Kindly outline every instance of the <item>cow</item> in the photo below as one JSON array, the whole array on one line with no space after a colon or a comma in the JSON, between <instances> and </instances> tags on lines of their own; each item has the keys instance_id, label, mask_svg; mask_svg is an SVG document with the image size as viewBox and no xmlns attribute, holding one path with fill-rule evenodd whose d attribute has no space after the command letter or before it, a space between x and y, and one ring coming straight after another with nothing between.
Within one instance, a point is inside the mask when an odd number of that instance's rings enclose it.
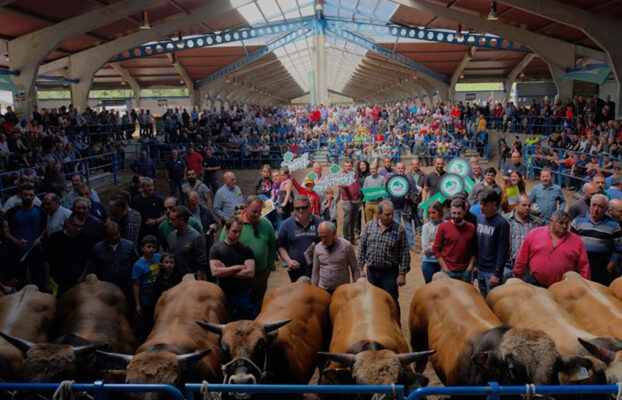
<instances>
[{"instance_id":1,"label":"cow","mask_svg":"<svg viewBox=\"0 0 622 400\"><path fill-rule=\"evenodd\" d=\"M606 376L620 375L614 373L618 368L617 363L613 363L608 367L601 361L586 351L579 339L594 341L598 343L607 342L614 344L616 339L610 338L599 338L587 331L556 301L553 295L549 290L529 284L517 278L511 278L503 285L496 288L490 292L486 298L487 303L495 314L504 322L519 328L538 329L547 334L552 340L565 362L564 374L560 375L560 380L563 385L572 382L583 384L597 384L604 383Z\"/></svg>"},{"instance_id":2,"label":"cow","mask_svg":"<svg viewBox=\"0 0 622 400\"><path fill-rule=\"evenodd\" d=\"M183 277L182 282L163 293L156 305L154 326L145 343L138 348L135 355L98 351L102 358L125 366L125 383L164 383L178 386L189 380L196 381L206 380L210 382L216 382L221 380L220 362L221 354L217 335L208 332L197 325L196 320L220 324L227 322L226 299L223 291L215 284L209 282L196 280L192 274L188 274ZM143 395L142 398L160 398L156 395Z\"/></svg>"},{"instance_id":3,"label":"cow","mask_svg":"<svg viewBox=\"0 0 622 400\"><path fill-rule=\"evenodd\" d=\"M331 302L329 312L333 330L329 348L330 352L318 353L329 362L321 372L320 383L337 384L383 385L400 384L404 385L408 391L426 385L429 380L423 375L415 372L410 364L418 360L425 359L435 351L410 352L401 330L397 308L393 299L387 292L374 286L364 278L360 278L357 282L343 285L334 292Z\"/></svg>"},{"instance_id":4,"label":"cow","mask_svg":"<svg viewBox=\"0 0 622 400\"><path fill-rule=\"evenodd\" d=\"M296 282L281 286L270 291L265 298L260 313L255 320L241 320L222 325L198 321L199 325L210 331L220 335L220 345L223 357L224 382L234 384L278 383L281 384L306 384L312 376L316 367L316 353L324 348L324 332L328 322L328 310L331 296L324 290L312 285L309 277L301 277ZM237 394L236 398L249 398L250 394Z\"/></svg>"},{"instance_id":5,"label":"cow","mask_svg":"<svg viewBox=\"0 0 622 400\"><path fill-rule=\"evenodd\" d=\"M410 307L409 324L411 335L411 345L414 351L430 347L438 351L429 359L443 384L450 386L472 386L485 385L489 382L498 382L503 385L518 385L533 383L541 385L559 384L557 372L564 366L564 361L556 349L553 341L542 332L505 325L493 313L475 287L462 281L450 278L447 274L441 272L434 274L432 282L418 289L413 297ZM421 372L425 367L425 363L418 363L416 369Z\"/></svg>"},{"instance_id":6,"label":"cow","mask_svg":"<svg viewBox=\"0 0 622 400\"><path fill-rule=\"evenodd\" d=\"M614 296L621 300L622 300L622 277L618 277L620 278L615 279L609 286Z\"/></svg>"},{"instance_id":7,"label":"cow","mask_svg":"<svg viewBox=\"0 0 622 400\"><path fill-rule=\"evenodd\" d=\"M593 355L608 365L607 379L609 384L615 384L622 379L622 369L611 368L612 364L622 363L622 301L615 296L612 289L599 283L587 280L573 270L564 274L563 280L552 285L548 288L557 301L580 325L584 329L593 335L604 337L611 337L616 339L597 338L590 340L578 338L582 345Z\"/></svg>"},{"instance_id":8,"label":"cow","mask_svg":"<svg viewBox=\"0 0 622 400\"><path fill-rule=\"evenodd\" d=\"M40 292L36 285L27 285L18 292L0 297L0 335L4 338L0 338L0 381L18 381L23 360L23 352L36 342L48 342L49 334L52 329L56 307L56 300L52 295ZM13 340L14 336L22 339Z\"/></svg>"},{"instance_id":9,"label":"cow","mask_svg":"<svg viewBox=\"0 0 622 400\"><path fill-rule=\"evenodd\" d=\"M21 374L24 380L32 382L54 382L69 379L84 381L89 381L98 377L94 355L97 349L105 347L118 352L132 352L135 347L134 335L127 319L127 307L124 294L116 285L101 281L93 274L89 274L84 281L63 294L58 301L55 320L56 330L61 336L51 343L37 343L33 345L24 345L22 349L26 355ZM7 340L18 341L16 337L7 338Z\"/></svg>"}]
</instances>

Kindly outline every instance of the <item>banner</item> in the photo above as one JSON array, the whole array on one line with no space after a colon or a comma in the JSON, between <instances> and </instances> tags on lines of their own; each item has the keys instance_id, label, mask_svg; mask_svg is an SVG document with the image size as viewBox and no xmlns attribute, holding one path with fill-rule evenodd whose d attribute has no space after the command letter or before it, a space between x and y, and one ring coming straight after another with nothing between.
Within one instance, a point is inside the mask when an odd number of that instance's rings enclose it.
<instances>
[{"instance_id":1,"label":"banner","mask_svg":"<svg viewBox=\"0 0 622 400\"><path fill-rule=\"evenodd\" d=\"M348 186L352 184L356 181L355 177L355 173L353 171L349 173L345 174L339 171L340 172L331 172L324 176L322 178L315 186L315 192L323 194L324 190L331 188L338 185Z\"/></svg>"},{"instance_id":2,"label":"banner","mask_svg":"<svg viewBox=\"0 0 622 400\"><path fill-rule=\"evenodd\" d=\"M608 64L593 64L585 67L579 68L574 68L560 78L562 80L569 79L589 82L601 85L605 82L612 71Z\"/></svg>"},{"instance_id":3,"label":"banner","mask_svg":"<svg viewBox=\"0 0 622 400\"><path fill-rule=\"evenodd\" d=\"M308 166L310 162L309 157L309 153L304 153L301 157L294 159L294 154L290 152L286 152L283 157L284 160L281 163L281 167L286 167L289 169L290 173L296 171L304 169Z\"/></svg>"},{"instance_id":4,"label":"banner","mask_svg":"<svg viewBox=\"0 0 622 400\"><path fill-rule=\"evenodd\" d=\"M368 201L373 200L387 196L388 194L384 186L380 186L378 187L374 187L362 189L361 191L363 195L364 196L362 201L364 202Z\"/></svg>"}]
</instances>

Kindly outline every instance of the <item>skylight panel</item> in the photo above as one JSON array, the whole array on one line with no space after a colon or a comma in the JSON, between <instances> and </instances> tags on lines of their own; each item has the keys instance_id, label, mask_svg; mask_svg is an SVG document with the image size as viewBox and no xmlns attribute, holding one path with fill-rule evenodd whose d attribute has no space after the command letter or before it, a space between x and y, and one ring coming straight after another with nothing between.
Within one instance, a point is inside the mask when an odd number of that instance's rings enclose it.
<instances>
[{"instance_id":1,"label":"skylight panel","mask_svg":"<svg viewBox=\"0 0 622 400\"><path fill-rule=\"evenodd\" d=\"M264 18L259 9L255 3L250 3L246 5L236 9L246 20L251 26L258 24L262 24L266 23Z\"/></svg>"}]
</instances>

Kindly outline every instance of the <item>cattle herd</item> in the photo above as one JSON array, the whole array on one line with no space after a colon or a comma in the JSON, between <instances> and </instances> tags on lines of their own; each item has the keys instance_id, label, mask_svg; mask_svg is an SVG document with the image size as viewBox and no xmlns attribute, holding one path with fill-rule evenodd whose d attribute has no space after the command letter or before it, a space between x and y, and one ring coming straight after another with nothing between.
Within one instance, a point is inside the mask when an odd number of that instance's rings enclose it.
<instances>
[{"instance_id":1,"label":"cattle herd","mask_svg":"<svg viewBox=\"0 0 622 400\"><path fill-rule=\"evenodd\" d=\"M327 292L311 284L308 277L274 289L266 296L260 315L253 321L228 321L224 293L217 285L186 275L181 283L165 292L157 302L154 326L146 341L138 346L126 317L127 309L123 293L114 285L100 281L93 275L57 299L29 285L16 293L0 297L0 381L57 382L64 380L89 381L99 378L130 383L165 383L179 386L187 382L307 384L318 367L320 384L403 384L408 391L428 384L428 378L423 375L428 359L444 385L484 385L495 380L503 385L587 383L593 384L616 383L622 379L622 280L618 279L608 287L584 279L575 273L567 273L563 280L546 289L533 286L515 278L491 291L485 300L473 286L438 272L431 283L419 288L412 299L409 312L410 348L402 333L398 310L390 295L363 279L339 287L331 297ZM236 398L248 398L249 394L236 394Z\"/></svg>"}]
</instances>

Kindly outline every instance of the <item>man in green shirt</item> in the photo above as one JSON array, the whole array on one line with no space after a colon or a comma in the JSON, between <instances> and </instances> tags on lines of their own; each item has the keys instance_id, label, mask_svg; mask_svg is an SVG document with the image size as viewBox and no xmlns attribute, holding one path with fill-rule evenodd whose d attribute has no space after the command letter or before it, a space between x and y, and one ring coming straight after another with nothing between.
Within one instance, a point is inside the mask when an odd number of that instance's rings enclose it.
<instances>
[{"instance_id":1,"label":"man in green shirt","mask_svg":"<svg viewBox=\"0 0 622 400\"><path fill-rule=\"evenodd\" d=\"M169 197L164 200L164 209L166 213L166 219L158 225L158 232L160 236L160 242L166 251L167 238L170 233L174 230L170 223L170 215L173 210L179 205L179 200L175 197ZM203 236L204 232L200 224L194 217L190 217L188 224Z\"/></svg>"},{"instance_id":2,"label":"man in green shirt","mask_svg":"<svg viewBox=\"0 0 622 400\"><path fill-rule=\"evenodd\" d=\"M257 196L252 195L247 197L245 207L241 214L243 225L240 241L248 246L253 250L255 263L255 275L251 283L251 290L253 304L258 312L260 311L264 296L266 292L268 279L271 271L275 269L276 247L275 235L273 227L270 221L262 216L262 212L264 201ZM224 228L220 236L220 240L224 240L226 233Z\"/></svg>"}]
</instances>

